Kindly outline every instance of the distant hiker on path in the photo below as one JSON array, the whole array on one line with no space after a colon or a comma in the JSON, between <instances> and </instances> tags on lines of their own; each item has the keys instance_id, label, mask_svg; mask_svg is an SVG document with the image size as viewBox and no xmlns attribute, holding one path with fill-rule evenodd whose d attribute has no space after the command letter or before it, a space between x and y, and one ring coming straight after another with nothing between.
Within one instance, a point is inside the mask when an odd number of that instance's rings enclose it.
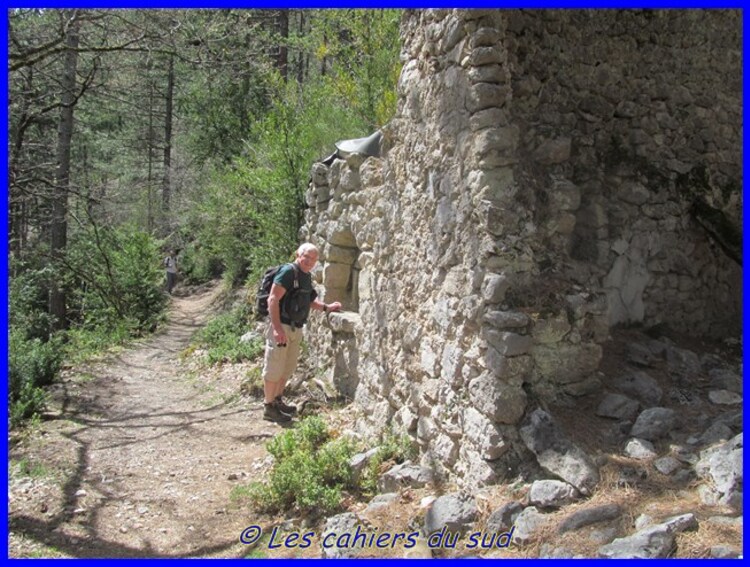
<instances>
[{"instance_id":1,"label":"distant hiker on path","mask_svg":"<svg viewBox=\"0 0 750 567\"><path fill-rule=\"evenodd\" d=\"M169 251L169 255L164 260L164 266L166 270L166 284L167 292L171 295L177 279L177 266L176 253L173 249Z\"/></svg>"},{"instance_id":2,"label":"distant hiker on path","mask_svg":"<svg viewBox=\"0 0 750 567\"><path fill-rule=\"evenodd\" d=\"M266 346L263 371L265 402L263 419L278 422L288 422L296 412L296 407L284 403L282 396L286 383L296 368L302 336L302 328L306 322L311 308L324 312L335 312L341 310L341 304L337 302L327 304L317 299L317 293L313 288L310 273L317 263L319 255L318 249L312 243L304 243L297 249L295 263L283 265L274 277L268 301L270 321L266 335Z\"/></svg>"}]
</instances>

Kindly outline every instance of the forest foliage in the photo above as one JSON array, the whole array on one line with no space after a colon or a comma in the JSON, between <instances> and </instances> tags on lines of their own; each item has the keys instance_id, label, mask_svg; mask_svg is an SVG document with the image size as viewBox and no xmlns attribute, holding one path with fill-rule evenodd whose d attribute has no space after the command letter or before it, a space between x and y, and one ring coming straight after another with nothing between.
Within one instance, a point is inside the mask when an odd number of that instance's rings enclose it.
<instances>
[{"instance_id":1,"label":"forest foliage","mask_svg":"<svg viewBox=\"0 0 750 567\"><path fill-rule=\"evenodd\" d=\"M14 425L43 406L43 387L53 381L62 363L156 329L169 299L164 292L162 259L169 248L178 250L182 282L195 285L223 275L230 285L240 285L261 273L267 266L285 260L296 247L311 163L333 151L335 141L368 135L388 121L396 109L395 85L399 72L399 10L262 10L228 9L152 10L16 9L8 10L9 96L10 402Z\"/></svg>"}]
</instances>

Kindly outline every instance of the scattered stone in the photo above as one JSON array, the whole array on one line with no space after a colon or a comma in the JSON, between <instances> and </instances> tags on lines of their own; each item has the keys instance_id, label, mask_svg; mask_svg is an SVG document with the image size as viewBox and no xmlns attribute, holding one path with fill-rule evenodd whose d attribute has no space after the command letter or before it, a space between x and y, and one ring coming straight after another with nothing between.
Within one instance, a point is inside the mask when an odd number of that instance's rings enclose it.
<instances>
[{"instance_id":1,"label":"scattered stone","mask_svg":"<svg viewBox=\"0 0 750 567\"><path fill-rule=\"evenodd\" d=\"M742 410L723 414L715 419L714 423L721 423L729 427L733 432L737 433L743 430L743 414Z\"/></svg>"},{"instance_id":2,"label":"scattered stone","mask_svg":"<svg viewBox=\"0 0 750 567\"><path fill-rule=\"evenodd\" d=\"M638 399L647 407L653 407L658 405L661 401L663 393L656 380L644 371L636 371L620 377L612 385L622 392Z\"/></svg>"},{"instance_id":3,"label":"scattered stone","mask_svg":"<svg viewBox=\"0 0 750 567\"><path fill-rule=\"evenodd\" d=\"M371 461L377 454L379 449L376 447L365 452L354 455L350 460L350 465L352 472L354 482L357 482L360 478L363 472Z\"/></svg>"},{"instance_id":4,"label":"scattered stone","mask_svg":"<svg viewBox=\"0 0 750 567\"><path fill-rule=\"evenodd\" d=\"M540 559L559 559L570 558L572 554L570 551L563 547L557 547L552 544L545 543L540 547L539 556Z\"/></svg>"},{"instance_id":5,"label":"scattered stone","mask_svg":"<svg viewBox=\"0 0 750 567\"><path fill-rule=\"evenodd\" d=\"M683 446L679 445L673 448L674 455L680 462L691 465L694 465L698 462L699 458L692 450Z\"/></svg>"},{"instance_id":6,"label":"scattered stone","mask_svg":"<svg viewBox=\"0 0 750 567\"><path fill-rule=\"evenodd\" d=\"M708 397L711 402L718 405L733 405L742 403L742 396L734 392L727 390L713 390L709 392Z\"/></svg>"},{"instance_id":7,"label":"scattered stone","mask_svg":"<svg viewBox=\"0 0 750 567\"><path fill-rule=\"evenodd\" d=\"M681 464L677 459L671 456L665 456L654 461L654 465L657 470L662 474L666 475L670 475L680 468Z\"/></svg>"},{"instance_id":8,"label":"scattered stone","mask_svg":"<svg viewBox=\"0 0 750 567\"><path fill-rule=\"evenodd\" d=\"M705 445L711 445L720 441L726 441L733 437L734 433L728 426L721 422L714 422L699 438L699 442Z\"/></svg>"},{"instance_id":9,"label":"scattered stone","mask_svg":"<svg viewBox=\"0 0 750 567\"><path fill-rule=\"evenodd\" d=\"M522 511L515 520L515 526L513 538L514 543L524 544L530 542L546 523L547 519L534 506L529 506Z\"/></svg>"},{"instance_id":10,"label":"scattered stone","mask_svg":"<svg viewBox=\"0 0 750 567\"><path fill-rule=\"evenodd\" d=\"M555 480L540 480L534 482L531 487L528 496L530 504L536 506L544 508L559 508L576 500L580 495L578 491L568 483Z\"/></svg>"},{"instance_id":11,"label":"scattered stone","mask_svg":"<svg viewBox=\"0 0 750 567\"><path fill-rule=\"evenodd\" d=\"M430 505L436 500L437 496L433 495L429 495L424 497L420 500L420 507L422 508L426 508Z\"/></svg>"},{"instance_id":12,"label":"scattered stone","mask_svg":"<svg viewBox=\"0 0 750 567\"><path fill-rule=\"evenodd\" d=\"M716 545L711 547L710 552L710 556L713 558L723 559L736 558L740 557L740 551L730 546L726 545Z\"/></svg>"},{"instance_id":13,"label":"scattered stone","mask_svg":"<svg viewBox=\"0 0 750 567\"><path fill-rule=\"evenodd\" d=\"M323 555L327 558L342 558L353 557L361 553L364 548L364 541L361 543L353 538L358 529L362 531L362 522L354 513L348 512L331 517L326 520L321 540L322 543L329 534L336 534L329 537L334 543L347 534L352 534L349 539L348 545L332 545L328 547L321 546Z\"/></svg>"},{"instance_id":14,"label":"scattered stone","mask_svg":"<svg viewBox=\"0 0 750 567\"><path fill-rule=\"evenodd\" d=\"M708 371L708 373L712 387L718 390L726 390L738 394L742 394L743 388L742 378L737 374L729 370L722 368L716 368Z\"/></svg>"},{"instance_id":15,"label":"scattered stone","mask_svg":"<svg viewBox=\"0 0 750 567\"><path fill-rule=\"evenodd\" d=\"M621 506L614 504L608 504L580 510L579 510L565 518L558 527L558 532L563 533L576 530L589 525L605 521L613 520L621 515L622 511Z\"/></svg>"},{"instance_id":16,"label":"scattered stone","mask_svg":"<svg viewBox=\"0 0 750 567\"><path fill-rule=\"evenodd\" d=\"M638 417L630 433L631 436L649 440L655 440L666 436L675 428L676 422L676 418L674 410L657 407L644 410Z\"/></svg>"},{"instance_id":17,"label":"scattered stone","mask_svg":"<svg viewBox=\"0 0 750 567\"><path fill-rule=\"evenodd\" d=\"M690 529L697 529L697 522L691 513L671 518L660 524L643 529L630 536L616 539L611 543L599 548L598 553L599 557L608 558L630 559L645 558L665 558L670 555L674 547L675 541L674 537L676 533Z\"/></svg>"},{"instance_id":18,"label":"scattered stone","mask_svg":"<svg viewBox=\"0 0 750 567\"><path fill-rule=\"evenodd\" d=\"M398 493L386 493L384 494L379 494L373 497L365 510L367 512L371 511L388 506L388 505L397 500L399 496Z\"/></svg>"},{"instance_id":19,"label":"scattered stone","mask_svg":"<svg viewBox=\"0 0 750 567\"><path fill-rule=\"evenodd\" d=\"M598 470L589 456L582 450L571 442L560 429L550 414L538 408L529 417L520 429L520 435L527 448L535 454L541 467L550 473L566 481L575 487L584 495L588 495L599 482L599 475Z\"/></svg>"},{"instance_id":20,"label":"scattered stone","mask_svg":"<svg viewBox=\"0 0 750 567\"><path fill-rule=\"evenodd\" d=\"M648 346L636 343L631 343L627 345L627 361L640 366L649 367L653 365L656 359L655 355Z\"/></svg>"},{"instance_id":21,"label":"scattered stone","mask_svg":"<svg viewBox=\"0 0 750 567\"><path fill-rule=\"evenodd\" d=\"M635 529L639 531L653 524L654 522L653 518L649 515L645 514L641 514L635 521L634 525Z\"/></svg>"},{"instance_id":22,"label":"scattered stone","mask_svg":"<svg viewBox=\"0 0 750 567\"><path fill-rule=\"evenodd\" d=\"M473 497L465 493L453 493L441 496L434 501L428 510L425 519L425 532L429 535L444 529L455 533L465 533L478 518L479 512Z\"/></svg>"},{"instance_id":23,"label":"scattered stone","mask_svg":"<svg viewBox=\"0 0 750 567\"><path fill-rule=\"evenodd\" d=\"M654 356L664 358L669 345L665 342L660 340L653 339L653 340L648 341L647 345L649 349Z\"/></svg>"},{"instance_id":24,"label":"scattered stone","mask_svg":"<svg viewBox=\"0 0 750 567\"><path fill-rule=\"evenodd\" d=\"M489 533L503 533L508 531L514 524L518 516L524 509L523 505L516 501L512 501L505 504L491 513L486 523L485 531Z\"/></svg>"},{"instance_id":25,"label":"scattered stone","mask_svg":"<svg viewBox=\"0 0 750 567\"><path fill-rule=\"evenodd\" d=\"M381 476L378 481L378 488L380 492L396 492L403 487L422 488L432 481L432 474L428 469L412 463L410 460L395 466Z\"/></svg>"},{"instance_id":26,"label":"scattered stone","mask_svg":"<svg viewBox=\"0 0 750 567\"><path fill-rule=\"evenodd\" d=\"M590 533L589 538L591 542L596 544L601 545L611 542L616 537L617 533L617 528L612 527L599 530L595 530Z\"/></svg>"},{"instance_id":27,"label":"scattered stone","mask_svg":"<svg viewBox=\"0 0 750 567\"><path fill-rule=\"evenodd\" d=\"M669 346L666 351L667 359L667 367L668 371L679 384L690 383L702 372L701 362L697 354L686 349Z\"/></svg>"},{"instance_id":28,"label":"scattered stone","mask_svg":"<svg viewBox=\"0 0 750 567\"><path fill-rule=\"evenodd\" d=\"M633 438L628 441L624 451L625 455L631 458L644 460L653 458L657 456L657 453L652 443L647 440L638 438Z\"/></svg>"},{"instance_id":29,"label":"scattered stone","mask_svg":"<svg viewBox=\"0 0 750 567\"><path fill-rule=\"evenodd\" d=\"M639 402L621 394L613 393L607 393L596 410L596 415L609 418L630 420L636 417L639 407Z\"/></svg>"},{"instance_id":30,"label":"scattered stone","mask_svg":"<svg viewBox=\"0 0 750 567\"><path fill-rule=\"evenodd\" d=\"M698 462L695 466L695 470L699 476L712 481L713 487L708 487L717 493L719 503L729 505L736 509L741 509L742 503L741 499L743 482L743 434L741 433L730 440L717 446L702 451Z\"/></svg>"}]
</instances>

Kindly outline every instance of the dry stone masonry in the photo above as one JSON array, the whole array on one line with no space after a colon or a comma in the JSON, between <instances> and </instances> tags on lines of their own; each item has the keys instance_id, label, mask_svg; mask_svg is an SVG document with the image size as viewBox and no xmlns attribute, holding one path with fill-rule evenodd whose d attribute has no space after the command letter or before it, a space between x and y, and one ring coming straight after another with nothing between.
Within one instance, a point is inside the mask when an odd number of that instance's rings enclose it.
<instances>
[{"instance_id":1,"label":"dry stone masonry","mask_svg":"<svg viewBox=\"0 0 750 567\"><path fill-rule=\"evenodd\" d=\"M377 434L390 427L415 437L421 448L421 465L470 486L488 484L507 474L532 447L521 436L545 416L532 412L537 406L600 391L602 347L613 326L623 324L666 325L677 331L712 337L739 336L741 269L691 213L698 200L735 226L741 223L740 11L698 10L423 10L406 12L402 24L403 47L397 116L384 127L380 156L353 154L313 166L303 237L321 247L321 269L314 275L326 301L341 301L346 311L313 321L308 337L311 369L327 369L322 377L355 402L362 434ZM573 446L564 455L545 453L541 461L565 461L563 477L585 495L597 481L595 466ZM637 409L623 396L608 398L600 411L633 418ZM633 356L657 356L645 347ZM638 386L632 397L649 394Z\"/></svg>"}]
</instances>

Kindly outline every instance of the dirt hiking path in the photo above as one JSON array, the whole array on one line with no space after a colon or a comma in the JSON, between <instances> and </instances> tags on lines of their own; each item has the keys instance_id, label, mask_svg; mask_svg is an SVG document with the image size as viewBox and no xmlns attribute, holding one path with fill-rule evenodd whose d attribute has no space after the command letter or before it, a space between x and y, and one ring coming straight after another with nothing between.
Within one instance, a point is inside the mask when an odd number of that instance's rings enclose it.
<instances>
[{"instance_id":1,"label":"dirt hiking path","mask_svg":"<svg viewBox=\"0 0 750 567\"><path fill-rule=\"evenodd\" d=\"M230 498L231 490L252 480L253 464L265 456L264 442L281 429L261 419L260 405L244 401L225 402L196 377L189 377L181 368L179 353L187 346L191 335L206 322L221 288L217 284L200 294L172 300L167 328L140 345L95 364L65 372L54 396L53 411L39 428L10 448L9 519L9 556L14 557L240 557L247 552L238 539L242 529L253 523L253 518Z\"/></svg>"}]
</instances>

